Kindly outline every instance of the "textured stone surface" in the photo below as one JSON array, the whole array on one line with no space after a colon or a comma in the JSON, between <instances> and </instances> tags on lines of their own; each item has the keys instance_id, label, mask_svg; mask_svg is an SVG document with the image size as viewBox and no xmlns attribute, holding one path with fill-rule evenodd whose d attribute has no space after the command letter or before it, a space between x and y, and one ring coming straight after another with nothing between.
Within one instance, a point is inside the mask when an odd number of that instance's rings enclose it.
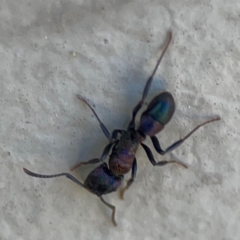
<instances>
[{"instance_id":1,"label":"textured stone surface","mask_svg":"<svg viewBox=\"0 0 240 240\"><path fill-rule=\"evenodd\" d=\"M182 1L171 0L159 1L144 0L138 1L76 1L51 0L35 1L26 0L20 1L2 0L0 8L0 79L1 83L0 114L0 152L1 160L0 189L1 197L0 206L1 224L0 239L36 240L87 239L182 239L186 240L199 239L229 240L240 239L240 172L239 151L240 133L239 127L240 109L240 0ZM144 85L156 62L170 28L173 32L173 40L155 77L147 102L159 91L166 89L174 95L177 107L173 120L158 137L165 148L196 125L212 116L220 115L222 120L201 129L171 155L162 157L153 152L156 160L177 158L189 164L189 170L173 165L157 169L151 165L142 149L137 152L138 170L136 181L126 194L124 201L119 200L116 192L106 196L106 200L116 205L118 228L113 227L110 218L110 211L94 196L65 178L48 180L31 178L23 173L22 167L41 173L57 173L69 170L75 163L99 156L107 141L91 111L74 96L79 93L89 100L109 129L125 128L130 118L131 110L140 98ZM82 181L92 167L84 167L73 174Z\"/></svg>"}]
</instances>

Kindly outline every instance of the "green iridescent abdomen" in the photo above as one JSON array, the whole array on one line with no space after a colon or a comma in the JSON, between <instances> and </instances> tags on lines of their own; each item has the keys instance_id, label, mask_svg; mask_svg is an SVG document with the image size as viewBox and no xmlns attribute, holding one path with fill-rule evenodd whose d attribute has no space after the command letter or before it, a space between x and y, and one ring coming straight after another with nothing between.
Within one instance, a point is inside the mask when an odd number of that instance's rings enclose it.
<instances>
[{"instance_id":1,"label":"green iridescent abdomen","mask_svg":"<svg viewBox=\"0 0 240 240\"><path fill-rule=\"evenodd\" d=\"M155 97L150 103L146 111L144 111L141 117L140 123L139 130L146 135L150 136L154 136L164 128L164 124L165 126L171 119L175 110L175 103L172 95L168 92L163 92Z\"/></svg>"}]
</instances>

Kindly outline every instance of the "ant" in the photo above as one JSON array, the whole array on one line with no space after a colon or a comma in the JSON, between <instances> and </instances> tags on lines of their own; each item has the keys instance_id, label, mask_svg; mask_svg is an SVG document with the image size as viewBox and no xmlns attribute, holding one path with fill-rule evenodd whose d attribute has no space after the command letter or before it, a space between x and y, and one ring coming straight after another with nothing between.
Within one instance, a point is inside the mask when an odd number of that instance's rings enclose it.
<instances>
[{"instance_id":1,"label":"ant","mask_svg":"<svg viewBox=\"0 0 240 240\"><path fill-rule=\"evenodd\" d=\"M108 130L89 103L84 98L79 95L76 96L90 108L97 119L104 134L110 142L105 148L100 158L95 158L75 165L71 170L72 171L82 165L101 163L98 167L91 171L83 184L69 173L63 173L51 175L44 175L32 172L23 167L25 173L33 177L42 178L53 178L63 176L65 176L77 184L98 196L103 203L112 210L112 221L115 226L117 226L115 219L115 206L110 204L104 200L102 196L117 190L121 186L125 174L131 170L131 177L127 182L126 186L120 190L120 198L123 199L124 193L132 184L136 176L137 168L137 161L135 155L140 144L145 151L149 159L153 166L163 166L170 163L176 163L186 168L189 168L185 163L178 161L165 161L165 160L157 162L154 157L150 148L143 143L147 136L150 137L155 149L159 154L163 155L172 151L178 147L196 131L201 127L209 123L220 120L220 117L213 118L198 125L184 137L170 145L166 150L162 149L158 140L156 134L163 130L164 126L171 120L175 110L175 103L172 95L168 92L163 92L154 97L148 105L147 109L141 115L139 127L135 129L135 119L137 114L141 108L146 98L154 76L169 45L172 39L172 33L170 32L167 42L163 50L151 75L146 82L141 99L134 108L132 112L132 118L129 124L127 130L116 129L110 134ZM104 161L109 154L111 148L112 150L109 159L108 166Z\"/></svg>"}]
</instances>

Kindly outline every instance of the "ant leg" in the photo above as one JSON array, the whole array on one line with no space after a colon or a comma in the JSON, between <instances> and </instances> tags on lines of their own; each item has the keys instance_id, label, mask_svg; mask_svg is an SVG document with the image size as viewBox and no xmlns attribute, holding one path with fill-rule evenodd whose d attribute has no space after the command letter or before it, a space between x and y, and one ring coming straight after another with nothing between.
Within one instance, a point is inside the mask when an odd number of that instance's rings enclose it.
<instances>
[{"instance_id":1,"label":"ant leg","mask_svg":"<svg viewBox=\"0 0 240 240\"><path fill-rule=\"evenodd\" d=\"M135 127L135 118L138 112L141 108L146 98L152 82L153 78L154 77L157 70L166 51L171 41L172 37L172 32L169 32L169 36L166 45L163 50L151 75L148 79L145 86L143 91L142 98L137 104L134 108L132 112L132 119L129 124L128 126L128 130L136 128Z\"/></svg>"},{"instance_id":2,"label":"ant leg","mask_svg":"<svg viewBox=\"0 0 240 240\"><path fill-rule=\"evenodd\" d=\"M160 143L159 142L156 136L151 137L152 142L154 146L154 147L159 154L163 155L167 153L168 152L172 151L178 147L188 138L197 130L201 127L209 123L220 120L220 117L215 117L217 118L213 118L198 125L190 132L183 138L175 142L166 149L165 151L161 149Z\"/></svg>"},{"instance_id":3,"label":"ant leg","mask_svg":"<svg viewBox=\"0 0 240 240\"><path fill-rule=\"evenodd\" d=\"M156 160L155 160L151 151L150 148L145 145L146 144L141 143L141 145L144 149L149 159L153 166L163 166L170 163L175 163L179 164L184 167L187 168L189 167L184 163L179 161L172 160L168 161L162 161L156 162Z\"/></svg>"},{"instance_id":4,"label":"ant leg","mask_svg":"<svg viewBox=\"0 0 240 240\"><path fill-rule=\"evenodd\" d=\"M104 150L100 158L95 158L88 161L78 163L71 168L70 170L73 171L82 165L95 164L101 162L107 157L112 146L115 142L110 142L104 149Z\"/></svg>"},{"instance_id":5,"label":"ant leg","mask_svg":"<svg viewBox=\"0 0 240 240\"><path fill-rule=\"evenodd\" d=\"M119 196L119 198L123 200L124 198L124 193L132 184L133 183L136 176L137 168L137 163L136 158L135 158L133 163L131 177L127 182L127 184L124 188L120 189Z\"/></svg>"},{"instance_id":6,"label":"ant leg","mask_svg":"<svg viewBox=\"0 0 240 240\"><path fill-rule=\"evenodd\" d=\"M95 116L97 119L104 134L109 140L109 141L111 140L111 136L107 128L100 119L93 108L91 106L81 95L77 94L77 96L76 94L77 98L84 102L92 111Z\"/></svg>"},{"instance_id":7,"label":"ant leg","mask_svg":"<svg viewBox=\"0 0 240 240\"><path fill-rule=\"evenodd\" d=\"M62 173L50 175L45 175L32 172L25 168L23 168L24 172L29 175L33 177L40 178L53 178L63 176L65 176L80 186L86 189L92 193L94 194L96 194L90 191L92 190L89 189L83 184L70 174L68 173ZM115 206L112 205L108 203L104 200L102 196L98 196L103 203L107 206L112 209L112 221L115 226L117 226L117 224L115 220L115 210L116 210Z\"/></svg>"},{"instance_id":8,"label":"ant leg","mask_svg":"<svg viewBox=\"0 0 240 240\"><path fill-rule=\"evenodd\" d=\"M65 176L74 182L82 187L85 187L83 188L87 189L84 184L83 184L70 174L68 173L64 173L49 175L44 175L32 172L25 168L23 168L24 172L29 175L33 177L40 178L53 178L63 176Z\"/></svg>"},{"instance_id":9,"label":"ant leg","mask_svg":"<svg viewBox=\"0 0 240 240\"><path fill-rule=\"evenodd\" d=\"M99 196L100 200L107 206L112 209L112 221L115 227L116 225L117 227L117 224L115 220L115 213L116 207L115 206L110 204L104 200L102 196Z\"/></svg>"}]
</instances>

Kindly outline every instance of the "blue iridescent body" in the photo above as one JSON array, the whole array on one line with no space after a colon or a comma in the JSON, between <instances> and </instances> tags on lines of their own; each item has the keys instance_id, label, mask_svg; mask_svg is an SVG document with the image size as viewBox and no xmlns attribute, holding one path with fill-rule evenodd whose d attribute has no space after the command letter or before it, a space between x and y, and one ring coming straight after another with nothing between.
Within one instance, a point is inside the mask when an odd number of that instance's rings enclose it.
<instances>
[{"instance_id":1,"label":"blue iridescent body","mask_svg":"<svg viewBox=\"0 0 240 240\"><path fill-rule=\"evenodd\" d=\"M145 140L146 135L151 137L155 135L163 129L164 125L168 123L173 115L175 108L175 104L172 95L168 92L163 92L155 97L148 106L147 110L143 112L138 130L122 131L121 137L113 147L112 152L109 159L109 167L115 175L123 175L129 172L132 168L133 163L135 158L135 155L139 145Z\"/></svg>"},{"instance_id":2,"label":"blue iridescent body","mask_svg":"<svg viewBox=\"0 0 240 240\"><path fill-rule=\"evenodd\" d=\"M186 168L188 166L182 162L171 160L156 161L150 148L142 142L149 136L156 151L160 154L163 155L177 148L199 128L208 123L220 120L220 117L213 118L198 125L184 137L176 141L164 150L161 147L158 139L155 135L160 132L171 119L175 110L175 103L172 95L168 92L163 92L157 95L149 104L147 108L141 115L139 127L136 128L135 119L139 111L144 105L147 95L156 72L165 53L172 39L172 34L170 31L168 39L162 53L159 58L153 71L146 83L140 100L133 109L131 121L129 122L127 130L115 129L111 135L107 128L100 119L90 104L82 96L77 95L78 99L85 103L92 111L99 123L103 133L109 141L108 145L104 149L100 158L95 158L84 162L80 162L71 169L72 171L82 165L101 163L100 165L90 172L84 183L80 182L72 175L68 173L63 173L47 175L32 172L25 168L23 168L24 172L32 177L43 178L52 178L64 176L80 186L88 190L99 197L103 204L104 204L112 210L112 221L115 226L117 225L115 218L115 206L105 201L102 195L110 193L117 190L122 183L124 175L131 170L131 177L124 188L120 189L120 198L123 198L124 191L128 189L134 181L137 171L137 161L135 155L140 144L146 153L149 160L153 166L163 166L170 163L177 163ZM109 159L109 165L103 162L109 154L112 149Z\"/></svg>"}]
</instances>

